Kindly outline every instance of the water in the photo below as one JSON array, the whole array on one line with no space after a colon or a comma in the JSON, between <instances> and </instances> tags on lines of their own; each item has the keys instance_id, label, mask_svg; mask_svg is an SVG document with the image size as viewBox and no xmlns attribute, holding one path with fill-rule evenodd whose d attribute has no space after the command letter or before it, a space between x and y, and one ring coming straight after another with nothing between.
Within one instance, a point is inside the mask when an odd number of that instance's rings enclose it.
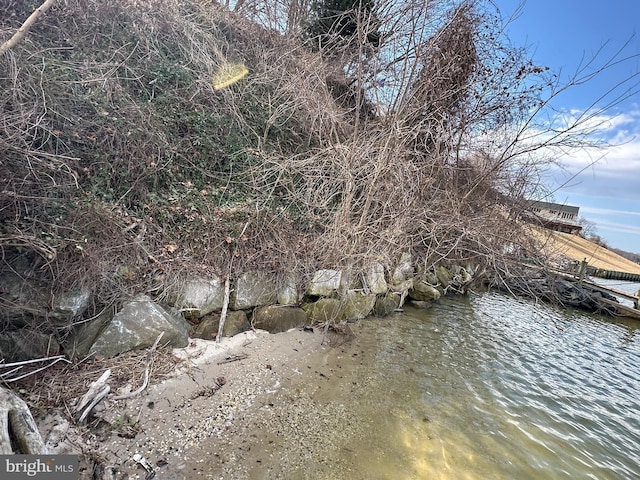
<instances>
[{"instance_id":1,"label":"water","mask_svg":"<svg viewBox=\"0 0 640 480\"><path fill-rule=\"evenodd\" d=\"M356 326L357 338L350 344L329 351L326 365L334 374L327 388L317 389L305 400L341 417L336 435L304 467L298 478L339 479L640 479L640 321L622 322L490 293L477 296L448 298L429 310L412 310L384 319L367 319Z\"/></svg>"},{"instance_id":2,"label":"water","mask_svg":"<svg viewBox=\"0 0 640 480\"><path fill-rule=\"evenodd\" d=\"M591 280L600 285L612 288L619 291L627 293L633 295L637 295L640 289L640 283L617 280L607 279L603 279L595 277L592 277ZM616 295L619 302L624 305L631 307L633 307L633 301L624 297Z\"/></svg>"}]
</instances>

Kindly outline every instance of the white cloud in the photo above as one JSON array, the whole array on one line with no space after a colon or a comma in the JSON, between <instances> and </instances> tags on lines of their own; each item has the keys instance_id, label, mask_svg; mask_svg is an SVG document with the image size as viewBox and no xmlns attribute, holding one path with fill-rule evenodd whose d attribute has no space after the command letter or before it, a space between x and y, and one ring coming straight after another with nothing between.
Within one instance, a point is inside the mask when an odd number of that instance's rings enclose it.
<instances>
[{"instance_id":1,"label":"white cloud","mask_svg":"<svg viewBox=\"0 0 640 480\"><path fill-rule=\"evenodd\" d=\"M601 113L591 115L578 110L571 110L571 111L560 114L557 120L557 126L560 128L578 124L586 131L591 131L599 135L605 135L609 132L613 132L616 134L621 130L623 126L635 126L640 119L640 111L633 110L617 114L609 114Z\"/></svg>"},{"instance_id":2,"label":"white cloud","mask_svg":"<svg viewBox=\"0 0 640 480\"><path fill-rule=\"evenodd\" d=\"M610 146L599 148L573 149L561 157L559 161L569 172L575 174L585 169L593 171L595 175L606 177L626 177L631 173L638 173L640 184L640 110L634 109L616 116L599 115L586 122L591 126L601 126L593 132L594 139L606 141Z\"/></svg>"},{"instance_id":3,"label":"white cloud","mask_svg":"<svg viewBox=\"0 0 640 480\"><path fill-rule=\"evenodd\" d=\"M619 232L623 233L636 235L640 235L640 226L626 224L622 223L606 221L599 220L594 222L598 229L605 229L611 231Z\"/></svg>"},{"instance_id":4,"label":"white cloud","mask_svg":"<svg viewBox=\"0 0 640 480\"><path fill-rule=\"evenodd\" d=\"M599 215L627 215L636 216L640 217L640 212L636 211L630 211L610 209L586 206L581 208L581 212L584 212Z\"/></svg>"}]
</instances>

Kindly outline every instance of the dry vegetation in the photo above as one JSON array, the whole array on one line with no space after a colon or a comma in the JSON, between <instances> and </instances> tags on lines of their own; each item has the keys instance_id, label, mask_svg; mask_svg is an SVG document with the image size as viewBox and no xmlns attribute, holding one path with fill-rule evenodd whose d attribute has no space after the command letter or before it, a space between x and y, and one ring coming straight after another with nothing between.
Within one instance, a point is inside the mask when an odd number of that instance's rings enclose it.
<instances>
[{"instance_id":1,"label":"dry vegetation","mask_svg":"<svg viewBox=\"0 0 640 480\"><path fill-rule=\"evenodd\" d=\"M444 260L472 264L499 275L509 271L512 258L534 255L538 247L518 222L519 200L540 192L539 175L553 149L586 144L585 125L602 110L592 109L558 132L537 120L556 94L607 66L589 65L566 84L529 60L524 50L510 46L502 35L502 21L487 3L471 0L447 9L448 2L378 2L375 23L371 17L357 16L355 36L326 50L310 51L301 34L308 11L307 2L237 2L235 12L209 1L62 0L32 27L28 35L0 58L0 246L3 268L10 270L25 256L39 279L54 293L84 287L92 290L96 309L138 292L160 293L168 283L197 272L235 276L251 268L294 273L301 279L318 267L341 267L357 273L374 259L391 268L402 251L411 251L425 269ZM11 1L0 4L0 42L9 38L40 2ZM227 88L214 90L213 78L229 62L244 63L250 75ZM375 49L364 40L374 28L384 33Z\"/></svg>"},{"instance_id":2,"label":"dry vegetation","mask_svg":"<svg viewBox=\"0 0 640 480\"><path fill-rule=\"evenodd\" d=\"M596 268L629 273L640 274L640 265L627 259L608 249L596 243L591 242L581 237L560 232L548 232L549 237L544 250L549 253L549 256L564 256L578 262L586 259L589 265Z\"/></svg>"}]
</instances>

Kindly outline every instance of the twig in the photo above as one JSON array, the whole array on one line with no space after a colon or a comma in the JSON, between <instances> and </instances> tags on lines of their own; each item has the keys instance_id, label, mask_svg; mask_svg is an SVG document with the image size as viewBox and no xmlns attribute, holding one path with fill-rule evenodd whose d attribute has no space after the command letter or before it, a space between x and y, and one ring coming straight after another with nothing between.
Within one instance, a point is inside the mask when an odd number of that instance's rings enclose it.
<instances>
[{"instance_id":1,"label":"twig","mask_svg":"<svg viewBox=\"0 0 640 480\"><path fill-rule=\"evenodd\" d=\"M7 372L0 373L0 378L4 382L9 383L14 382L35 374L48 368L61 361L71 363L71 360L66 359L64 355L59 355L57 356L49 357L5 364L0 362L0 369L2 368L17 367ZM52 362L37 369L13 378L5 378L14 373L19 371L23 366L44 361L50 361Z\"/></svg>"},{"instance_id":2,"label":"twig","mask_svg":"<svg viewBox=\"0 0 640 480\"><path fill-rule=\"evenodd\" d=\"M113 397L113 400L122 400L130 398L135 396L145 390L148 384L150 375L151 365L153 355L164 333L164 331L159 334L159 335L152 346L147 353L145 363L146 364L145 375L144 381L141 387L134 391L127 394L122 395Z\"/></svg>"},{"instance_id":3,"label":"twig","mask_svg":"<svg viewBox=\"0 0 640 480\"><path fill-rule=\"evenodd\" d=\"M237 354L231 355L227 357L223 360L217 362L217 365L221 365L238 361L248 358L248 354Z\"/></svg>"}]
</instances>

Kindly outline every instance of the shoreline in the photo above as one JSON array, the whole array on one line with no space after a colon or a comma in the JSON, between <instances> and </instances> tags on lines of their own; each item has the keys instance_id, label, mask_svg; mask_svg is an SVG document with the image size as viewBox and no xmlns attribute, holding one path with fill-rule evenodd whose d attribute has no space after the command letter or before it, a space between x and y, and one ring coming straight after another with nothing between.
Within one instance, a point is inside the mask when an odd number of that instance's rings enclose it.
<instances>
[{"instance_id":1,"label":"shoreline","mask_svg":"<svg viewBox=\"0 0 640 480\"><path fill-rule=\"evenodd\" d=\"M188 347L174 350L174 354L184 361L171 376L149 387L136 397L122 401L105 400L96 413L92 430L50 417L41 424L41 430L53 453L67 453L80 454L80 479L146 478L148 474L140 463L146 461L156 473L156 478L169 479L209 478L232 479L255 478L250 470L268 459L268 450L278 445L268 419L278 407L283 386L291 387L325 367L330 347L321 345L323 334L317 328L312 332L296 329L274 335L261 330L247 332L225 339L219 345L214 342L192 339Z\"/></svg>"}]
</instances>

